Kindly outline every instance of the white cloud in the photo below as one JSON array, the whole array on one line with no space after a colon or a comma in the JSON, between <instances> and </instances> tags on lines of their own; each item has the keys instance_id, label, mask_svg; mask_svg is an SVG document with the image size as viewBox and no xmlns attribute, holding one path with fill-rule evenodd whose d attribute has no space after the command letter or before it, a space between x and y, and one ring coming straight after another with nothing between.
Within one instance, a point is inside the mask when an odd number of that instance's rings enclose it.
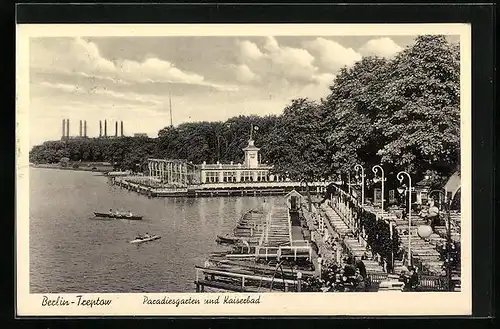
<instances>
[{"instance_id":1,"label":"white cloud","mask_svg":"<svg viewBox=\"0 0 500 329\"><path fill-rule=\"evenodd\" d=\"M238 44L240 48L240 52L243 58L245 59L249 59L254 60L259 59L264 56L256 44L247 40L245 40L238 43Z\"/></svg>"},{"instance_id":2,"label":"white cloud","mask_svg":"<svg viewBox=\"0 0 500 329\"><path fill-rule=\"evenodd\" d=\"M80 92L80 88L78 86L69 84L59 83L42 82L41 85L49 88L56 89L71 93Z\"/></svg>"},{"instance_id":3,"label":"white cloud","mask_svg":"<svg viewBox=\"0 0 500 329\"><path fill-rule=\"evenodd\" d=\"M182 71L169 62L155 58L149 58L142 62L139 62L127 60L121 61L117 63L115 71L120 73L125 79L138 81L139 82L176 82L192 84L205 84L204 77L197 74Z\"/></svg>"},{"instance_id":4,"label":"white cloud","mask_svg":"<svg viewBox=\"0 0 500 329\"><path fill-rule=\"evenodd\" d=\"M31 66L48 72L61 71L72 74L109 80L117 83L146 82L181 83L208 86L219 90L230 91L238 90L235 86L226 86L208 81L201 75L191 72L184 71L174 66L174 64L157 58L151 57L141 62L129 60L111 61L102 57L96 44L79 37L71 39L50 40L49 47L39 40L32 44Z\"/></svg>"},{"instance_id":5,"label":"white cloud","mask_svg":"<svg viewBox=\"0 0 500 329\"><path fill-rule=\"evenodd\" d=\"M388 58L392 57L403 49L391 39L387 37L381 37L383 38L372 39L365 43L359 50L364 56L372 56L374 55Z\"/></svg>"},{"instance_id":6,"label":"white cloud","mask_svg":"<svg viewBox=\"0 0 500 329\"><path fill-rule=\"evenodd\" d=\"M315 81L319 84L323 84L330 85L332 84L334 79L335 79L335 75L333 74L327 73L323 73L316 76L315 77Z\"/></svg>"},{"instance_id":7,"label":"white cloud","mask_svg":"<svg viewBox=\"0 0 500 329\"><path fill-rule=\"evenodd\" d=\"M313 64L314 58L307 50L300 48L293 48L280 45L274 37L270 36L265 39L263 56L259 56L259 60L255 60L247 63L249 69L270 80L276 81L284 79L294 81L309 81L314 80L314 77L318 70Z\"/></svg>"},{"instance_id":8,"label":"white cloud","mask_svg":"<svg viewBox=\"0 0 500 329\"><path fill-rule=\"evenodd\" d=\"M361 55L351 48L347 48L334 41L319 37L312 41L305 42L304 45L307 49L311 50L317 57L319 62L326 68L334 72L345 66L350 66L362 59Z\"/></svg>"},{"instance_id":9,"label":"white cloud","mask_svg":"<svg viewBox=\"0 0 500 329\"><path fill-rule=\"evenodd\" d=\"M40 85L46 87L73 94L84 94L90 97L95 94L105 96L116 99L156 105L160 105L164 104L164 99L156 95L146 94L140 94L132 92L123 93L110 90L106 88L94 87L87 89L77 85L59 83L41 82Z\"/></svg>"},{"instance_id":10,"label":"white cloud","mask_svg":"<svg viewBox=\"0 0 500 329\"><path fill-rule=\"evenodd\" d=\"M259 80L259 76L254 73L247 65L241 64L239 65L230 65L230 68L233 70L237 80L243 83L248 83Z\"/></svg>"}]
</instances>

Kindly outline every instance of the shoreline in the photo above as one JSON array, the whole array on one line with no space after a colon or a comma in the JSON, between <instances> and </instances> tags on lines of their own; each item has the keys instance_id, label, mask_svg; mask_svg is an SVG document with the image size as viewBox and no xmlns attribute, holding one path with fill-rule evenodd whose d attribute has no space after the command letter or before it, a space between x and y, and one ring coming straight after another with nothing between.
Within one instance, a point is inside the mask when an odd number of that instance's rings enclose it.
<instances>
[{"instance_id":1,"label":"shoreline","mask_svg":"<svg viewBox=\"0 0 500 329\"><path fill-rule=\"evenodd\" d=\"M60 165L52 164L34 164L30 163L29 167L32 168L54 169L60 170L79 171L95 172L107 174L108 172L112 172L113 170L101 168L99 168L92 170L92 167L81 167L75 168L70 166L68 167L61 167Z\"/></svg>"}]
</instances>

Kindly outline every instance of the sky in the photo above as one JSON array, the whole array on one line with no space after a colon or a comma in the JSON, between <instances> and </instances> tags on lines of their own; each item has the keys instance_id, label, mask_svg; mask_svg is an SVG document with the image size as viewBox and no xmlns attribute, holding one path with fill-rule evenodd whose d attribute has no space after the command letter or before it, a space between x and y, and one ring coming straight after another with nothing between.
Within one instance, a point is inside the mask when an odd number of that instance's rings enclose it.
<instances>
[{"instance_id":1,"label":"sky","mask_svg":"<svg viewBox=\"0 0 500 329\"><path fill-rule=\"evenodd\" d=\"M108 134L114 134L114 121L124 121L124 134L145 133L155 138L159 130L170 124L169 100L171 98L173 125L188 122L225 120L233 116L279 114L292 99L302 97L318 100L328 94L328 88L341 68L351 66L364 56L375 55L391 58L414 41L415 36L293 36L279 37L267 36L244 37L43 37L30 39L30 147L48 140L60 139L62 132L62 118L70 118L70 135L79 135L79 120L87 120L87 133L89 137L99 136L99 120L108 120Z\"/></svg>"}]
</instances>

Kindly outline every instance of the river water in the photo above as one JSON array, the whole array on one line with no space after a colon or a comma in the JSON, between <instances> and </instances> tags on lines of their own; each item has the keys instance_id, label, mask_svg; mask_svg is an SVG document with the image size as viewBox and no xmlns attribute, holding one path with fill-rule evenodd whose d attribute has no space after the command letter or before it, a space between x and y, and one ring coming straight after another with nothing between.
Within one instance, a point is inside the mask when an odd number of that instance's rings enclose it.
<instances>
[{"instance_id":1,"label":"river water","mask_svg":"<svg viewBox=\"0 0 500 329\"><path fill-rule=\"evenodd\" d=\"M30 293L139 292L194 292L195 265L202 265L209 253L220 249L215 240L217 234L230 233L238 220L247 210L257 207L263 202L263 198L253 197L187 198L148 198L110 184L107 177L97 173L36 168L30 168ZM99 220L93 217L93 211L107 212L110 208L133 212L145 216L143 221L111 220ZM160 235L162 239L138 245L128 243L138 234L147 233ZM266 202L273 201L271 197L266 197Z\"/></svg>"}]
</instances>

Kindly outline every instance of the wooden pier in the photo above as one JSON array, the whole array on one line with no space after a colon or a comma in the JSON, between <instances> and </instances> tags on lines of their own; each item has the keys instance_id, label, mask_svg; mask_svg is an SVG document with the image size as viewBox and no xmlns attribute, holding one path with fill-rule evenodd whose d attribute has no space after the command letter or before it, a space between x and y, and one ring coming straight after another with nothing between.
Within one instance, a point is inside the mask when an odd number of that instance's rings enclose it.
<instances>
[{"instance_id":1,"label":"wooden pier","mask_svg":"<svg viewBox=\"0 0 500 329\"><path fill-rule=\"evenodd\" d=\"M280 205L267 205L262 209L250 211L243 216L233 231L234 237L225 237L225 240L235 240L231 251L212 254L207 260L204 266L196 266L196 292L203 292L208 287L231 291L248 292L281 291L301 291L302 280L306 277L315 275L313 263L314 251L309 241L301 239L295 239L292 233L292 223L288 207Z\"/></svg>"},{"instance_id":2,"label":"wooden pier","mask_svg":"<svg viewBox=\"0 0 500 329\"><path fill-rule=\"evenodd\" d=\"M187 186L188 187L153 187L133 181L133 178L127 177L116 177L110 176L112 184L138 193L150 197L217 197L240 196L275 196L284 195L295 189L302 189L299 182L262 182L240 183L217 183ZM324 184L311 185L311 194L317 194L323 193L325 188Z\"/></svg>"}]
</instances>

